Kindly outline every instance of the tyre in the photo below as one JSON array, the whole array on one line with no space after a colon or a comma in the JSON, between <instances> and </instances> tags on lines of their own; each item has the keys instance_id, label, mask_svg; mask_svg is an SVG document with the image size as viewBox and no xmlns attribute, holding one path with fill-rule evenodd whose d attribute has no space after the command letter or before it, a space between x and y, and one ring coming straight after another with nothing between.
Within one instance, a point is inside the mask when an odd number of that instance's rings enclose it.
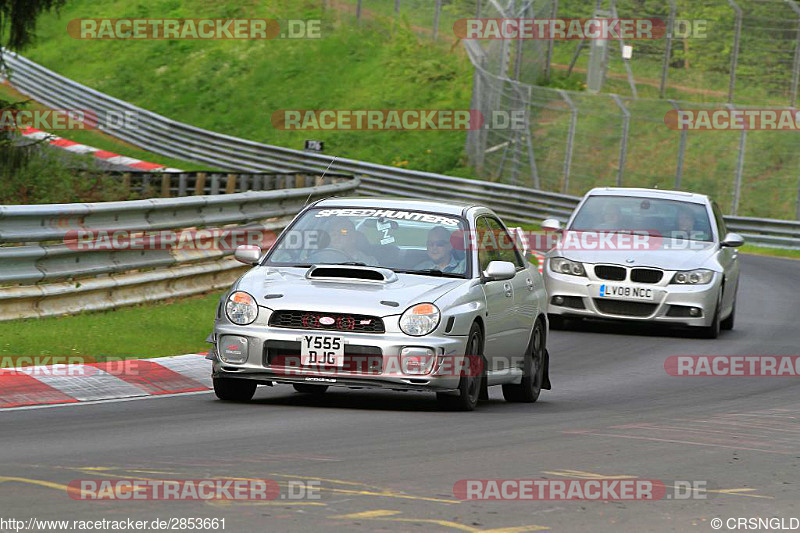
<instances>
[{"instance_id":1,"label":"tyre","mask_svg":"<svg viewBox=\"0 0 800 533\"><path fill-rule=\"evenodd\" d=\"M720 294L717 301L711 325L701 328L701 334L703 338L711 339L715 339L719 337L721 324L720 317L722 293L722 289L720 289Z\"/></svg>"},{"instance_id":2,"label":"tyre","mask_svg":"<svg viewBox=\"0 0 800 533\"><path fill-rule=\"evenodd\" d=\"M437 393L437 400L442 409L456 411L473 411L477 405L483 383L483 379L485 379L485 370L481 369L479 375L475 375L474 365L470 365L462 373L459 383L457 394L443 393ZM466 355L471 356L482 356L483 346L483 340L480 327L475 322L470 330L467 344Z\"/></svg>"},{"instance_id":3,"label":"tyre","mask_svg":"<svg viewBox=\"0 0 800 533\"><path fill-rule=\"evenodd\" d=\"M736 307L736 302L735 299L732 307L731 312L728 317L721 321L720 326L721 330L733 330L734 326Z\"/></svg>"},{"instance_id":4,"label":"tyre","mask_svg":"<svg viewBox=\"0 0 800 533\"><path fill-rule=\"evenodd\" d=\"M550 330L561 330L565 329L566 325L566 319L559 315L548 315L548 321Z\"/></svg>"},{"instance_id":5,"label":"tyre","mask_svg":"<svg viewBox=\"0 0 800 533\"><path fill-rule=\"evenodd\" d=\"M254 381L243 379L221 378L214 377L212 381L215 394L221 400L239 402L246 402L252 399L258 384Z\"/></svg>"},{"instance_id":6,"label":"tyre","mask_svg":"<svg viewBox=\"0 0 800 533\"><path fill-rule=\"evenodd\" d=\"M321 385L299 384L293 384L294 389L299 393L320 395L326 392L329 386L325 385Z\"/></svg>"},{"instance_id":7,"label":"tyre","mask_svg":"<svg viewBox=\"0 0 800 533\"><path fill-rule=\"evenodd\" d=\"M523 364L523 376L520 384L506 384L502 386L503 395L506 401L511 402L531 403L537 401L541 391L544 379L546 340L544 328L541 321L537 320L531 338Z\"/></svg>"}]
</instances>

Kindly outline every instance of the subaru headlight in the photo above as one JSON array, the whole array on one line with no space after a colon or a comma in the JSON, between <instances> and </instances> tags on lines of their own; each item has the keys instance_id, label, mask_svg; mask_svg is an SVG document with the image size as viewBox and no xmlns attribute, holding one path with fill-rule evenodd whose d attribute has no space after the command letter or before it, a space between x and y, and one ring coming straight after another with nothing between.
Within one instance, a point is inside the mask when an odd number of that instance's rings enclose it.
<instances>
[{"instance_id":1,"label":"subaru headlight","mask_svg":"<svg viewBox=\"0 0 800 533\"><path fill-rule=\"evenodd\" d=\"M226 305L226 313L229 320L235 324L242 325L248 325L255 321L258 315L258 307L254 298L248 293L241 291L234 291L228 298Z\"/></svg>"},{"instance_id":2,"label":"subaru headlight","mask_svg":"<svg viewBox=\"0 0 800 533\"><path fill-rule=\"evenodd\" d=\"M550 259L550 267L551 271L563 274L578 276L586 276L585 269L581 263L573 261L560 257L554 257Z\"/></svg>"},{"instance_id":3,"label":"subaru headlight","mask_svg":"<svg viewBox=\"0 0 800 533\"><path fill-rule=\"evenodd\" d=\"M400 316L399 326L401 330L408 335L415 336L422 336L430 333L438 326L440 319L440 311L433 303L420 303L409 308Z\"/></svg>"},{"instance_id":4,"label":"subaru headlight","mask_svg":"<svg viewBox=\"0 0 800 533\"><path fill-rule=\"evenodd\" d=\"M713 278L714 272L707 269L698 269L694 270L677 272L673 277L671 284L685 284L692 285L709 283Z\"/></svg>"}]
</instances>

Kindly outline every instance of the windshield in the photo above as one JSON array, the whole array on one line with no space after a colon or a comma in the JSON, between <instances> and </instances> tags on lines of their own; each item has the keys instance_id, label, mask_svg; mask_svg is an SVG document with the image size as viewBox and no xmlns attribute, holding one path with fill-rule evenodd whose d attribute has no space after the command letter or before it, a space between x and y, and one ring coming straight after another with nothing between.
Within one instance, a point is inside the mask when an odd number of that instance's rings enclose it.
<instances>
[{"instance_id":1,"label":"windshield","mask_svg":"<svg viewBox=\"0 0 800 533\"><path fill-rule=\"evenodd\" d=\"M388 268L400 272L456 277L468 277L468 262L465 258L465 223L460 217L419 211L366 208L344 208L328 209L318 208L307 211L284 233L268 255L265 264L280 266L306 266L322 264L347 264Z\"/></svg>"},{"instance_id":2,"label":"windshield","mask_svg":"<svg viewBox=\"0 0 800 533\"><path fill-rule=\"evenodd\" d=\"M706 207L702 204L670 200L635 197L609 196L594 196L587 199L575 217L569 229L577 231L642 232L667 238L712 242L713 237Z\"/></svg>"}]
</instances>

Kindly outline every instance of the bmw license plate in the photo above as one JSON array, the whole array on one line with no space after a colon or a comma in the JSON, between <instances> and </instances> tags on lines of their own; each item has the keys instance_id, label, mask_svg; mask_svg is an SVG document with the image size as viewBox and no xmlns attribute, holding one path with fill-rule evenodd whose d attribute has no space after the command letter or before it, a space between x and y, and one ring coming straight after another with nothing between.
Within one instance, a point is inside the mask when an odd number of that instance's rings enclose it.
<instances>
[{"instance_id":1,"label":"bmw license plate","mask_svg":"<svg viewBox=\"0 0 800 533\"><path fill-rule=\"evenodd\" d=\"M603 298L616 299L631 300L650 301L654 300L654 292L652 288L648 287L627 286L603 284L599 288L599 297Z\"/></svg>"},{"instance_id":2,"label":"bmw license plate","mask_svg":"<svg viewBox=\"0 0 800 533\"><path fill-rule=\"evenodd\" d=\"M341 337L322 335L303 335L301 341L301 365L306 366L323 366L344 367L344 341Z\"/></svg>"}]
</instances>

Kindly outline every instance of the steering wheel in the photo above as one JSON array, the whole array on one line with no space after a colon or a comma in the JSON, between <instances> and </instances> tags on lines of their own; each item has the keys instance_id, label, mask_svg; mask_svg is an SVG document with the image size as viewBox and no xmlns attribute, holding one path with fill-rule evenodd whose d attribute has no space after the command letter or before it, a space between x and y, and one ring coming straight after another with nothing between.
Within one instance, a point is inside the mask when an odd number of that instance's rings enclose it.
<instances>
[{"instance_id":1,"label":"steering wheel","mask_svg":"<svg viewBox=\"0 0 800 533\"><path fill-rule=\"evenodd\" d=\"M335 248L326 248L321 250L316 251L308 256L308 260L313 263L316 262L331 262L335 263L340 262L354 262L353 258L343 251ZM333 256L333 258L329 257Z\"/></svg>"}]
</instances>

